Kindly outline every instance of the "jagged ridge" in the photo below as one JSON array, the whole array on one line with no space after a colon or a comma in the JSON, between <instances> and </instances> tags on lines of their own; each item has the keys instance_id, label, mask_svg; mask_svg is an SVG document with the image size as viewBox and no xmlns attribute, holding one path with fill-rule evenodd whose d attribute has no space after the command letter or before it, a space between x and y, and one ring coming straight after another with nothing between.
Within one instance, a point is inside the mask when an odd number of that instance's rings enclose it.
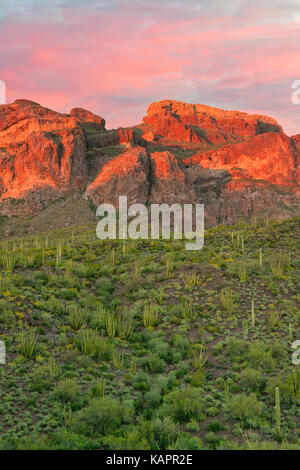
<instances>
[{"instance_id":1,"label":"jagged ridge","mask_svg":"<svg viewBox=\"0 0 300 470\"><path fill-rule=\"evenodd\" d=\"M80 193L96 205L102 202L117 204L118 196L126 194L131 202L163 202L167 203L204 202L206 206L207 220L211 223L226 221L231 222L266 210L277 216L287 216L298 210L300 195L300 136L288 137L274 119L260 115L252 115L237 111L225 111L203 105L195 105L166 100L151 104L141 124L130 128L120 128L116 130L105 130L105 119L81 108L75 108L68 114L61 114L27 100L18 100L13 104L0 106L0 214L9 216L14 215L29 216L40 211L64 194Z\"/></svg>"}]
</instances>

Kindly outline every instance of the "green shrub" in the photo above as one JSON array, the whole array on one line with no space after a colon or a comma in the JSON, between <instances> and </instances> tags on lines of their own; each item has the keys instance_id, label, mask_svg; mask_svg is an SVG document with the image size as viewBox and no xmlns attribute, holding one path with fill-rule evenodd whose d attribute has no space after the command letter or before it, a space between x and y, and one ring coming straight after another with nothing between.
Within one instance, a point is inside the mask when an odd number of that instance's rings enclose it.
<instances>
[{"instance_id":1,"label":"green shrub","mask_svg":"<svg viewBox=\"0 0 300 470\"><path fill-rule=\"evenodd\" d=\"M151 381L150 378L149 374L143 371L138 371L135 376L133 382L133 387L138 390L143 390L145 391L149 390Z\"/></svg>"},{"instance_id":2,"label":"green shrub","mask_svg":"<svg viewBox=\"0 0 300 470\"><path fill-rule=\"evenodd\" d=\"M172 360L172 351L167 341L162 338L154 338L149 341L149 346L150 350L154 353L157 353L159 357L169 362Z\"/></svg>"},{"instance_id":3,"label":"green shrub","mask_svg":"<svg viewBox=\"0 0 300 470\"><path fill-rule=\"evenodd\" d=\"M264 342L260 341L256 341L251 344L247 356L249 363L252 367L260 367L266 370L273 370L276 365L276 360L273 358L272 353L268 348L268 347Z\"/></svg>"},{"instance_id":4,"label":"green shrub","mask_svg":"<svg viewBox=\"0 0 300 470\"><path fill-rule=\"evenodd\" d=\"M145 408L147 408L153 410L157 408L160 404L162 400L162 398L160 390L158 387L156 387L154 388L146 393L145 392L144 399L144 404Z\"/></svg>"},{"instance_id":5,"label":"green shrub","mask_svg":"<svg viewBox=\"0 0 300 470\"><path fill-rule=\"evenodd\" d=\"M59 382L55 389L54 394L55 397L65 403L71 403L76 401L80 393L80 388L77 383L75 379L66 379Z\"/></svg>"},{"instance_id":6,"label":"green shrub","mask_svg":"<svg viewBox=\"0 0 300 470\"><path fill-rule=\"evenodd\" d=\"M160 358L158 354L156 353L151 353L149 356L149 368L152 373L162 373L165 369L166 364L164 360Z\"/></svg>"},{"instance_id":7,"label":"green shrub","mask_svg":"<svg viewBox=\"0 0 300 470\"><path fill-rule=\"evenodd\" d=\"M49 390L53 383L53 378L50 376L49 371L47 366L40 366L33 371L32 376L32 382L30 386L31 390L40 392L40 393L46 390Z\"/></svg>"},{"instance_id":8,"label":"green shrub","mask_svg":"<svg viewBox=\"0 0 300 470\"><path fill-rule=\"evenodd\" d=\"M276 387L278 387L280 391L280 397L282 402L290 403L295 401L300 403L300 373L299 369L295 370L288 374L281 373L274 377L270 377L267 383L266 388L266 393L271 396L271 400L274 396Z\"/></svg>"},{"instance_id":9,"label":"green shrub","mask_svg":"<svg viewBox=\"0 0 300 470\"><path fill-rule=\"evenodd\" d=\"M0 311L0 326L5 329L13 329L15 326L16 322L16 318L14 313L10 310L3 310L5 311Z\"/></svg>"},{"instance_id":10,"label":"green shrub","mask_svg":"<svg viewBox=\"0 0 300 470\"><path fill-rule=\"evenodd\" d=\"M203 405L201 402L201 391L196 388L189 387L182 389L178 389L171 392L165 397L165 402L162 408L162 412L164 416L168 416L172 417L175 421L180 422L185 422L191 419L199 419L202 414Z\"/></svg>"},{"instance_id":11,"label":"green shrub","mask_svg":"<svg viewBox=\"0 0 300 470\"><path fill-rule=\"evenodd\" d=\"M224 428L224 427L220 422L216 420L212 420L207 426L206 429L207 431L216 432L222 431Z\"/></svg>"},{"instance_id":12,"label":"green shrub","mask_svg":"<svg viewBox=\"0 0 300 470\"><path fill-rule=\"evenodd\" d=\"M132 414L132 409L125 405L121 405L119 401L109 397L104 397L93 400L91 404L76 413L73 420L72 426L76 432L89 436L95 436L107 434L119 428L122 423L130 422Z\"/></svg>"},{"instance_id":13,"label":"green shrub","mask_svg":"<svg viewBox=\"0 0 300 470\"><path fill-rule=\"evenodd\" d=\"M230 356L236 359L239 358L243 358L245 355L248 349L248 343L243 340L233 337L228 339L226 346L227 346L227 350Z\"/></svg>"},{"instance_id":14,"label":"green shrub","mask_svg":"<svg viewBox=\"0 0 300 470\"><path fill-rule=\"evenodd\" d=\"M215 449L220 445L222 439L223 438L217 435L212 432L210 432L205 435L205 440L209 445L210 443L210 448Z\"/></svg>"},{"instance_id":15,"label":"green shrub","mask_svg":"<svg viewBox=\"0 0 300 470\"><path fill-rule=\"evenodd\" d=\"M198 422L194 420L191 420L186 426L186 430L192 432L199 432L200 428Z\"/></svg>"},{"instance_id":16,"label":"green shrub","mask_svg":"<svg viewBox=\"0 0 300 470\"><path fill-rule=\"evenodd\" d=\"M244 393L238 394L228 398L226 404L224 405L225 411L227 411L234 420L239 420L245 423L252 419L256 419L259 418L264 408L264 404L258 400L255 394L248 395Z\"/></svg>"},{"instance_id":17,"label":"green shrub","mask_svg":"<svg viewBox=\"0 0 300 470\"><path fill-rule=\"evenodd\" d=\"M190 434L186 433L180 433L174 445L172 445L171 450L203 450L203 444L201 440L201 439L196 436L191 436Z\"/></svg>"},{"instance_id":18,"label":"green shrub","mask_svg":"<svg viewBox=\"0 0 300 470\"><path fill-rule=\"evenodd\" d=\"M254 369L250 368L245 368L240 374L240 381L243 389L249 391L258 391L263 387L264 383L263 375L261 371L259 370Z\"/></svg>"},{"instance_id":19,"label":"green shrub","mask_svg":"<svg viewBox=\"0 0 300 470\"><path fill-rule=\"evenodd\" d=\"M58 299L53 296L51 296L41 307L50 312L60 316L60 315L64 315L66 313L66 309L65 305L62 301Z\"/></svg>"},{"instance_id":20,"label":"green shrub","mask_svg":"<svg viewBox=\"0 0 300 470\"><path fill-rule=\"evenodd\" d=\"M153 436L155 444L157 448L162 450L170 448L176 441L179 433L179 429L178 425L174 423L170 417L165 417L161 419L157 418L153 423Z\"/></svg>"},{"instance_id":21,"label":"green shrub","mask_svg":"<svg viewBox=\"0 0 300 470\"><path fill-rule=\"evenodd\" d=\"M188 340L182 336L177 334L173 336L172 343L173 344L176 350L176 352L180 352L181 358L181 359L185 358L190 347L190 344Z\"/></svg>"}]
</instances>

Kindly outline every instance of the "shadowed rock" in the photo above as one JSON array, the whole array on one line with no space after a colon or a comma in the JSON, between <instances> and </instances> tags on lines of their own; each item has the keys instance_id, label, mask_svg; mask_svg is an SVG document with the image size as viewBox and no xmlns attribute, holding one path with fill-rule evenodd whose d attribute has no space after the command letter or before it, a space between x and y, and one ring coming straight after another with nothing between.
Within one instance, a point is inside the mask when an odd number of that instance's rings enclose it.
<instances>
[{"instance_id":1,"label":"shadowed rock","mask_svg":"<svg viewBox=\"0 0 300 470\"><path fill-rule=\"evenodd\" d=\"M118 207L119 196L127 196L129 204L138 203L146 203L148 199L149 187L149 175L150 169L149 160L146 151L142 147L130 148L124 153L116 157L105 165L97 177L88 187L84 196L90 200L96 205L103 203L108 203L112 204L116 207Z\"/></svg>"}]
</instances>

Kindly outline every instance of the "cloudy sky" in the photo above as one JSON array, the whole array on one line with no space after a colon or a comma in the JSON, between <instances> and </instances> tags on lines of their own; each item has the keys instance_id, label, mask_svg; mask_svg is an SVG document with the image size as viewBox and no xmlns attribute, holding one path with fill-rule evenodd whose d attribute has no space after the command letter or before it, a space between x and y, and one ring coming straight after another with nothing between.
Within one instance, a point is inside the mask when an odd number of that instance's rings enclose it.
<instances>
[{"instance_id":1,"label":"cloudy sky","mask_svg":"<svg viewBox=\"0 0 300 470\"><path fill-rule=\"evenodd\" d=\"M62 112L68 112L73 106L82 106L106 118L108 128L139 123L150 103L162 99L173 99L196 103L202 103L222 108L264 113L276 117L289 135L300 133L300 105L292 104L292 82L300 79L300 0L65 0L0 0L0 79L6 82L8 103L20 98L30 99Z\"/></svg>"}]
</instances>

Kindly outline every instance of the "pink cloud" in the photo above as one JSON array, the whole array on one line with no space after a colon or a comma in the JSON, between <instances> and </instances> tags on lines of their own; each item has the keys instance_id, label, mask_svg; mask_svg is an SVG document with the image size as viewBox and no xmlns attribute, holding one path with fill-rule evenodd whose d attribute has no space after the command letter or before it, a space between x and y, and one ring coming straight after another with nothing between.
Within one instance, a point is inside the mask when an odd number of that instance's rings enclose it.
<instances>
[{"instance_id":1,"label":"pink cloud","mask_svg":"<svg viewBox=\"0 0 300 470\"><path fill-rule=\"evenodd\" d=\"M31 99L63 112L68 112L72 106L84 106L106 118L108 127L133 124L140 121L151 101L167 98L179 99L246 111L261 112L274 116L290 134L300 132L300 109L291 104L291 81L300 79L298 66L300 57L298 44L300 19L289 14L284 20L279 21L282 4L278 1L261 10L252 8L243 3L243 8L218 11L218 2L213 0L214 7L207 12L203 9L197 9L198 2L189 1L189 8L184 9L183 3L177 2L172 10L169 2L160 3L147 1L136 2L131 0L125 3L119 2L113 7L104 9L76 7L77 2L64 2L68 5L50 17L43 11L25 16L8 14L1 24L0 52L1 56L0 78L6 81L9 101L22 97Z\"/></svg>"}]
</instances>

